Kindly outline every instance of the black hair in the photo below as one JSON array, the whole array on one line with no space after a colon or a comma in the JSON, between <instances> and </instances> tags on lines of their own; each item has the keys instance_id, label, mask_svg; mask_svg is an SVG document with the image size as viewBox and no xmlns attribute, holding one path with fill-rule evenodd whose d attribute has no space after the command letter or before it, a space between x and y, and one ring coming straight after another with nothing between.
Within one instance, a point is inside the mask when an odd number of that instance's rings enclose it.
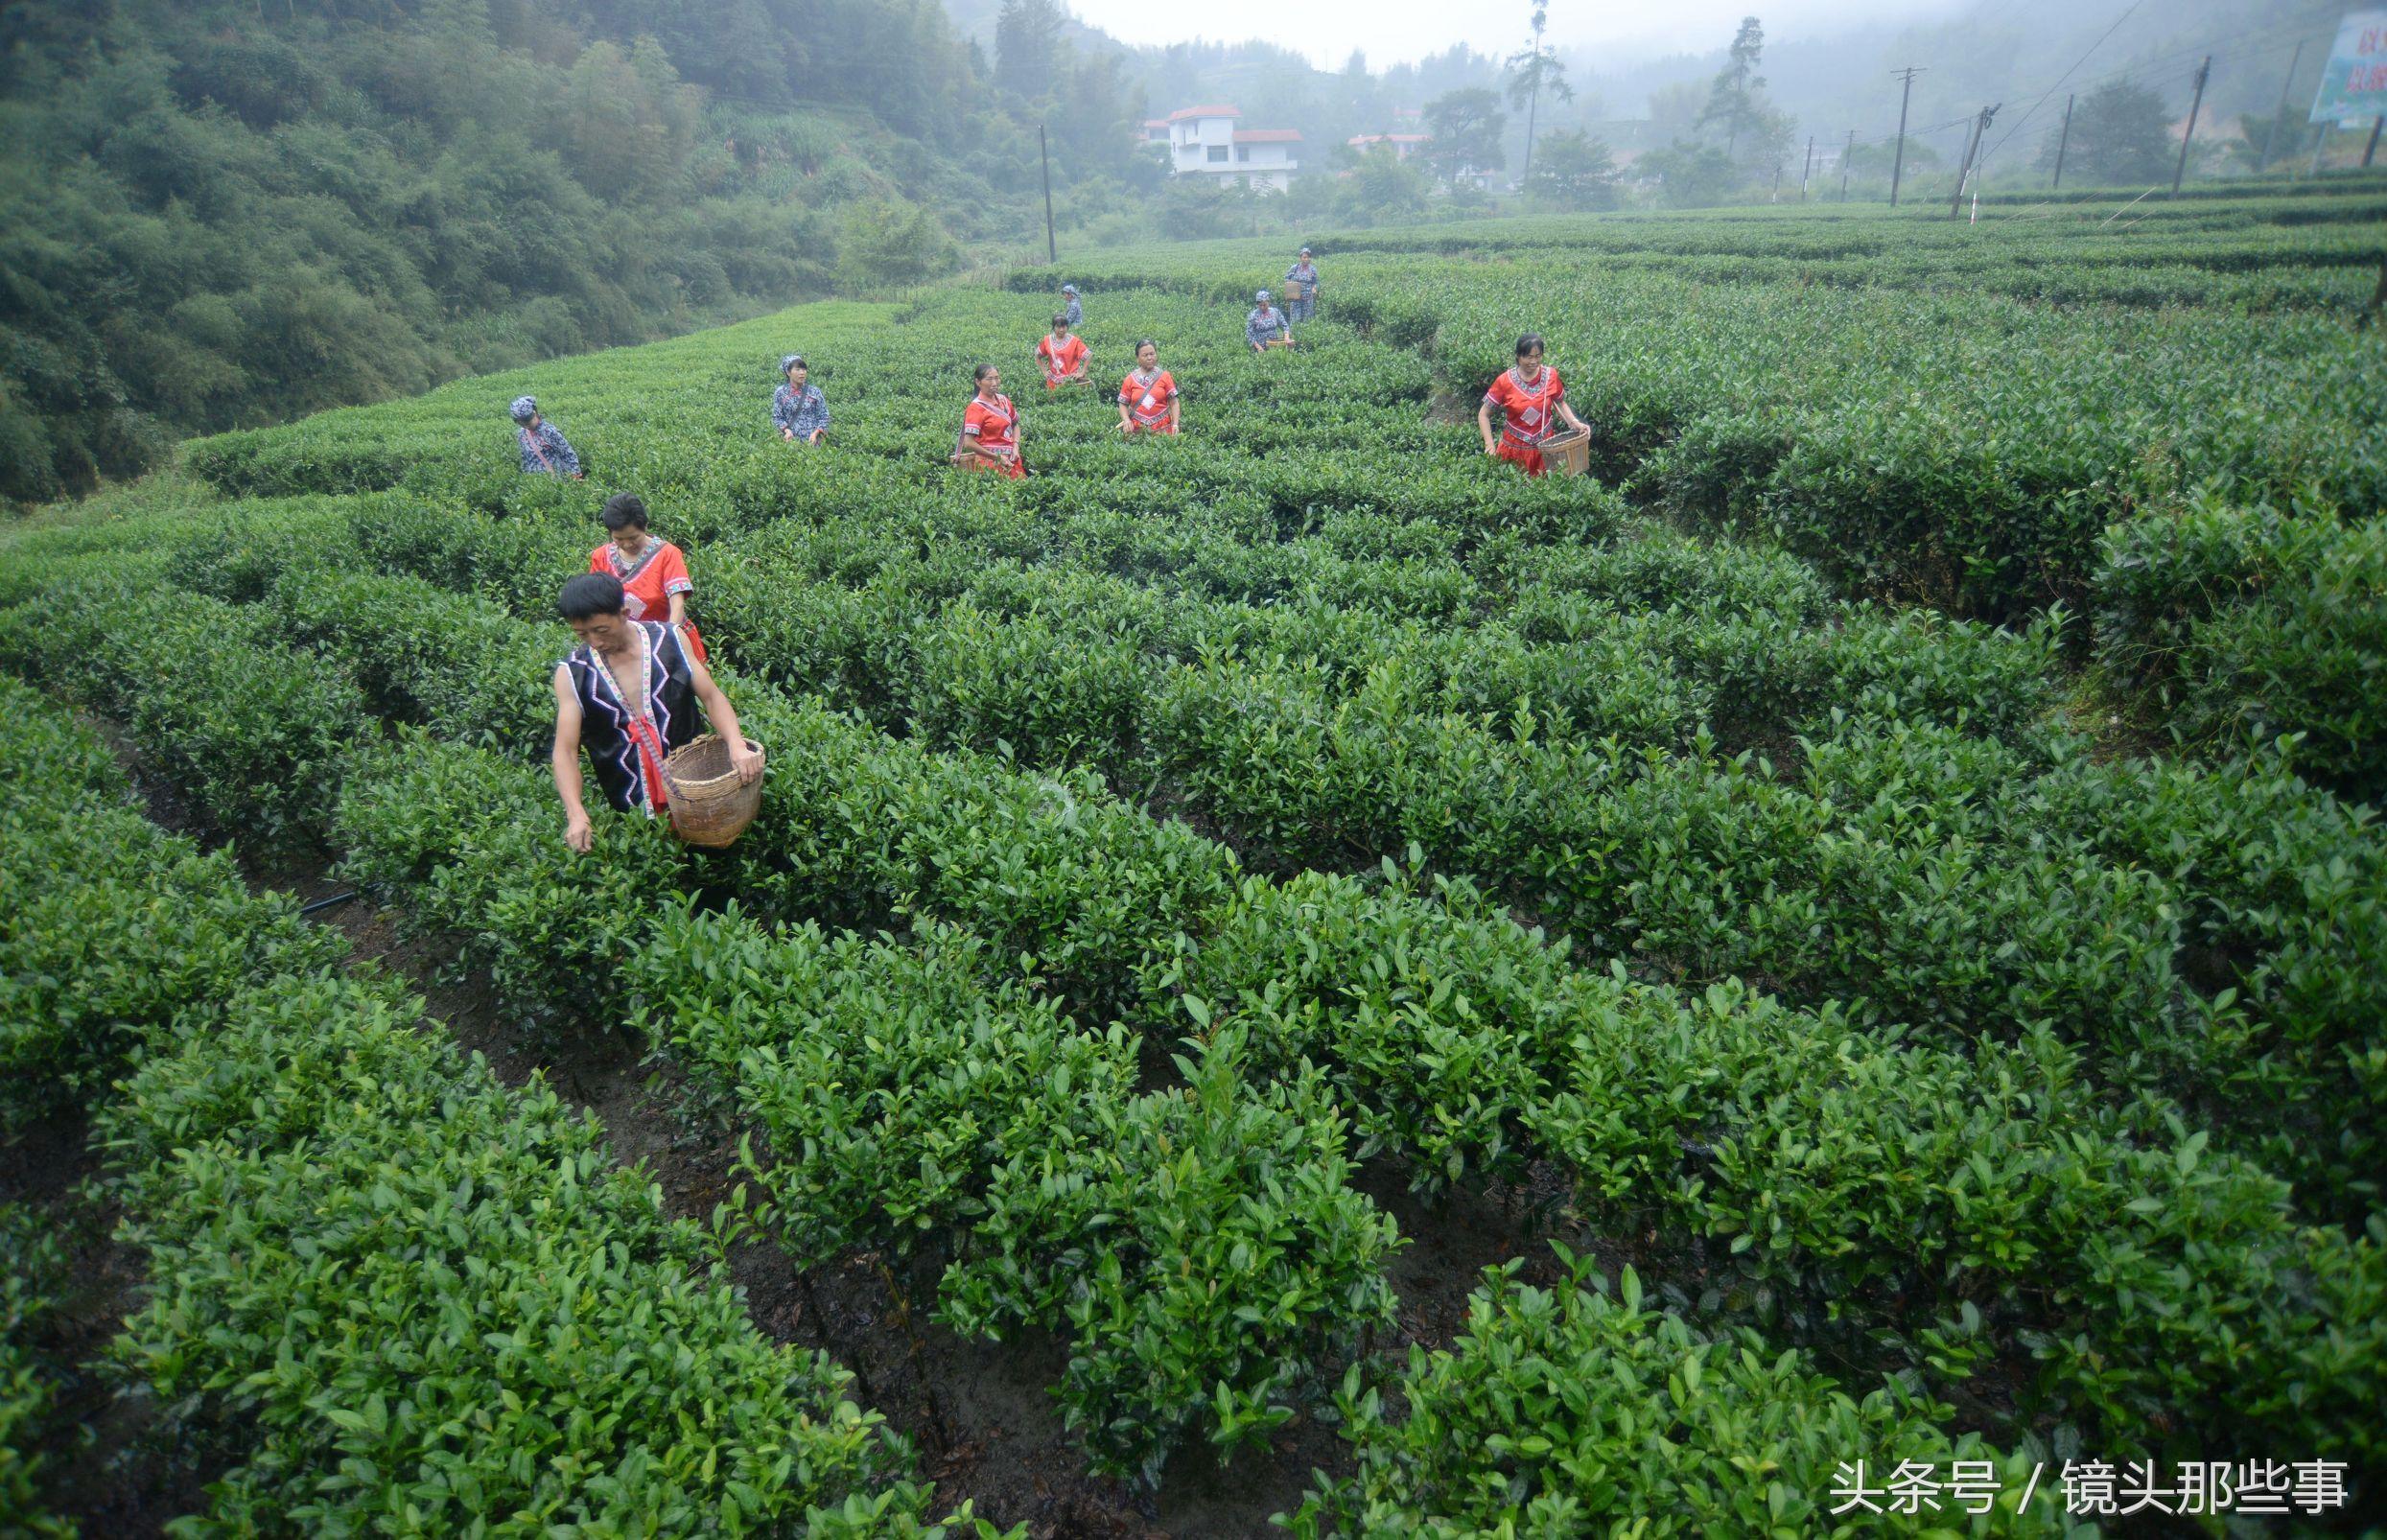
<instances>
[{"instance_id":1,"label":"black hair","mask_svg":"<svg viewBox=\"0 0 2387 1540\"><path fill-rule=\"evenodd\" d=\"M982 362L976 366L973 375L973 384L982 384L988 375L996 371L997 365L992 362Z\"/></svg>"},{"instance_id":2,"label":"black hair","mask_svg":"<svg viewBox=\"0 0 2387 1540\"><path fill-rule=\"evenodd\" d=\"M1537 350L1546 350L1544 338L1538 332L1528 332L1520 336L1516 340L1515 356L1520 359Z\"/></svg>"},{"instance_id":3,"label":"black hair","mask_svg":"<svg viewBox=\"0 0 2387 1540\"><path fill-rule=\"evenodd\" d=\"M585 573L572 578L563 585L558 601L558 613L566 621L586 620L601 616L621 614L625 608L625 595L620 580L608 573Z\"/></svg>"},{"instance_id":4,"label":"black hair","mask_svg":"<svg viewBox=\"0 0 2387 1540\"><path fill-rule=\"evenodd\" d=\"M791 357L783 372L791 373L797 368L805 368L808 371L808 362L800 355Z\"/></svg>"},{"instance_id":5,"label":"black hair","mask_svg":"<svg viewBox=\"0 0 2387 1540\"><path fill-rule=\"evenodd\" d=\"M1132 357L1140 358L1141 351L1147 347L1153 347L1157 353L1157 340L1148 338L1136 340L1132 349Z\"/></svg>"},{"instance_id":6,"label":"black hair","mask_svg":"<svg viewBox=\"0 0 2387 1540\"><path fill-rule=\"evenodd\" d=\"M1065 313L1056 313L1052 318L1052 324L1056 327L1063 327L1068 324Z\"/></svg>"},{"instance_id":7,"label":"black hair","mask_svg":"<svg viewBox=\"0 0 2387 1540\"><path fill-rule=\"evenodd\" d=\"M623 492L610 497L600 509L600 519L607 530L617 532L626 526L634 525L642 529L648 527L649 516L642 498L635 493Z\"/></svg>"}]
</instances>

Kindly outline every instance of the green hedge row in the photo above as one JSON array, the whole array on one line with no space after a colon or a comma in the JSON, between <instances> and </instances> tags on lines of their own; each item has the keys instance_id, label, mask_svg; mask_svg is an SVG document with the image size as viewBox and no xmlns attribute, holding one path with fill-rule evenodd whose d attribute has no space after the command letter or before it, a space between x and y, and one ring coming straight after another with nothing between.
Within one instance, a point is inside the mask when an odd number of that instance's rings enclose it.
<instances>
[{"instance_id":1,"label":"green hedge row","mask_svg":"<svg viewBox=\"0 0 2387 1540\"><path fill-rule=\"evenodd\" d=\"M2344 523L2326 509L2231 506L2207 501L2176 514L2152 515L2115 525L2107 534L2095 586L2097 658L2112 681L2138 695L2147 721L2195 750L2225 753L2242 744L2288 739L2285 758L2305 775L2352 800L2375 804L2387 797L2387 517Z\"/></svg>"},{"instance_id":2,"label":"green hedge row","mask_svg":"<svg viewBox=\"0 0 2387 1540\"><path fill-rule=\"evenodd\" d=\"M1918 1517L1847 1506L1841 1466L1862 1458L1877 1474L1910 1459L1951 1478L1961 1460L1997 1494L1979 1514L1932 1514L1935 1534L2064 1534L2061 1493L2044 1490L2024 1509L2031 1464L2020 1456L2001 1458L1972 1434L1951 1438L1929 1419L1947 1414L1895 1380L1860 1398L1849 1396L1792 1353L1772 1356L1753 1332L1701 1336L1672 1315L1643 1309L1641 1284L1627 1267L1616 1298L1580 1264L1553 1291L1517 1283L1513 1262L1488 1270L1453 1348L1412 1348L1405 1367L1383 1388L1350 1375L1338 1401L1357 1460L1349 1476L1320 1480L1289 1525L1295 1536L1433 1537L1589 1533L1606 1514L1636 1515L1635 1535L1912 1533Z\"/></svg>"},{"instance_id":3,"label":"green hedge row","mask_svg":"<svg viewBox=\"0 0 2387 1540\"><path fill-rule=\"evenodd\" d=\"M1652 1202L1673 1230L1742 1243L1752 1302L1789 1291L1807 1309L1847 1298L1854 1318L1890 1322L1923 1342L1961 1303L1985 1305L1998 1342L2040 1353L2035 1404L2149 1443L2247 1421L2313 1447L2344 1448L2376 1347L2365 1335L2379 1265L2375 1242L2296 1227L2281 1184L2178 1128L2157 1138L2094 1095L2072 1051L2042 1028L1964 1053L1897 1043L1829 1010L1813 1015L1726 994L1691 1006L1661 991L1628 991L1603 1003L1597 983L1503 917L1465 918L1479 903L1404 899L1328 877L1246 887L1224 904L1234 863L1216 846L1120 806L1082 778L1020 776L998 765L890 741L831 713L747 688L742 714L776 756L761 829L724 859L669 853L766 915L947 919L1036 964L1063 997L1178 1032L1177 988L1240 1015L1250 999L1326 1013L1312 1043L1355 1107L1383 1101L1364 1058L1342 1063L1338 1039L1394 1057L1448 1029L1496 1062L1525 1054L1512 1118L1536 1150L1563 1156L1587 1202ZM477 908L453 911L486 946L511 947L539 990L588 972L569 957L581 930L551 916L536 873L568 864L537 819L546 795L534 771L408 749L401 762L459 765L446 795L416 786L354 801L360 819L401 818L422 842L430 883L485 884ZM1423 955L1466 987L1428 991L1367 1032L1344 1027L1351 979ZM1189 980L1149 971L1182 931L1206 938ZM469 794L493 808L486 835L437 814ZM1421 1125L1463 1116L1457 1094L1414 1105ZM1683 1176L1684 1139L1717 1153L1706 1169ZM585 861L569 880L639 882ZM609 824L604 850L649 830ZM1335 919L1279 905L1331 900ZM1347 957L1322 944L1340 928L1354 938ZM1648 1078L1616 1083L1619 1066L1644 1062ZM436 854L445 839L486 860ZM502 809L486 788L511 779Z\"/></svg>"},{"instance_id":4,"label":"green hedge row","mask_svg":"<svg viewBox=\"0 0 2387 1540\"><path fill-rule=\"evenodd\" d=\"M11 685L14 720L0 782L0 874L13 901L0 906L12 966L1 1006L15 1085L124 1070L112 1094L97 1095L96 1137L121 1177L126 1236L149 1254L150 1293L114 1352L176 1418L201 1416L245 1437L242 1458L185 1526L195 1533L483 1527L488 1533L549 1533L556 1525L642 1533L924 1533L929 1489L913 1479L908 1448L847 1398L852 1378L822 1357L768 1343L753 1330L708 1231L663 1216L652 1182L612 1163L600 1128L542 1086L509 1093L481 1062L417 1029L420 1004L384 976L350 971L338 936L304 925L287 897L252 896L224 856L205 857L108 799L89 737Z\"/></svg>"}]
</instances>

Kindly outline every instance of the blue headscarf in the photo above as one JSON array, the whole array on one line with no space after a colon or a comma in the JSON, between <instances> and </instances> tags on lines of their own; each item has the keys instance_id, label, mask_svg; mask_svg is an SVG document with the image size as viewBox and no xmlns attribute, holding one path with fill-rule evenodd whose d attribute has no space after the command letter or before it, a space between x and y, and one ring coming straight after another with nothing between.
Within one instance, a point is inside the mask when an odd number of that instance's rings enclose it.
<instances>
[{"instance_id":1,"label":"blue headscarf","mask_svg":"<svg viewBox=\"0 0 2387 1540\"><path fill-rule=\"evenodd\" d=\"M515 422L527 425L538 411L535 398L529 395L525 395L514 400L510 406L510 414Z\"/></svg>"}]
</instances>

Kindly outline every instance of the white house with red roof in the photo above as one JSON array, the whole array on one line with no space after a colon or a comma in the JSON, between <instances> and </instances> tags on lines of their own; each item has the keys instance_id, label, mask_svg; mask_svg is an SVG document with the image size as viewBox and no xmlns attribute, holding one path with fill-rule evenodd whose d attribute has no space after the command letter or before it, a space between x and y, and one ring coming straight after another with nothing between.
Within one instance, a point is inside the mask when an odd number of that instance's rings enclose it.
<instances>
[{"instance_id":1,"label":"white house with red roof","mask_svg":"<svg viewBox=\"0 0 2387 1540\"><path fill-rule=\"evenodd\" d=\"M1299 169L1300 132L1291 128L1242 128L1240 110L1231 105L1214 104L1180 108L1166 118L1172 168L1178 175L1205 175L1226 180L1240 180L1252 187L1284 191Z\"/></svg>"}]
</instances>

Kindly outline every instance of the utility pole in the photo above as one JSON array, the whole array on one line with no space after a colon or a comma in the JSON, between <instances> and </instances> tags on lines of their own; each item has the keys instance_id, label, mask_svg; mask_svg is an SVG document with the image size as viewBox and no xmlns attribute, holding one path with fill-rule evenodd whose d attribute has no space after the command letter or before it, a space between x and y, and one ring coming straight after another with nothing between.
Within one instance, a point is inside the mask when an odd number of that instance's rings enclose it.
<instances>
[{"instance_id":1,"label":"utility pole","mask_svg":"<svg viewBox=\"0 0 2387 1540\"><path fill-rule=\"evenodd\" d=\"M1854 128L1848 130L1847 141L1842 159L1842 177L1839 200L1844 204L1847 200L1849 180L1854 144Z\"/></svg>"},{"instance_id":2,"label":"utility pole","mask_svg":"<svg viewBox=\"0 0 2387 1540\"><path fill-rule=\"evenodd\" d=\"M1983 107L1976 117L1956 180L1956 185L1951 207L1951 219L1960 215L1966 180L1974 166L1976 154L1984 142L1986 130L2001 104Z\"/></svg>"},{"instance_id":3,"label":"utility pole","mask_svg":"<svg viewBox=\"0 0 2387 1540\"><path fill-rule=\"evenodd\" d=\"M2301 39L2296 45L2289 69L2283 81L2278 109L2269 127L2263 151L2258 169L2259 173L2267 170L2277 140L2280 127L2289 108L2291 91L2303 46Z\"/></svg>"},{"instance_id":4,"label":"utility pole","mask_svg":"<svg viewBox=\"0 0 2387 1540\"><path fill-rule=\"evenodd\" d=\"M2052 190L2060 190L2063 168L2069 142L2069 129L2071 119L2075 97L2069 94L2055 167Z\"/></svg>"},{"instance_id":5,"label":"utility pole","mask_svg":"<svg viewBox=\"0 0 2387 1540\"><path fill-rule=\"evenodd\" d=\"M1045 128L1041 123L1039 128L1040 158L1048 242L1048 265L1057 265L1057 249L1055 245Z\"/></svg>"},{"instance_id":6,"label":"utility pole","mask_svg":"<svg viewBox=\"0 0 2387 1540\"><path fill-rule=\"evenodd\" d=\"M2366 169L2371 167L2380 140L2382 128L2387 128L2387 114L2381 114L2375 118L2372 133L2368 141L2361 164Z\"/></svg>"},{"instance_id":7,"label":"utility pole","mask_svg":"<svg viewBox=\"0 0 2387 1540\"><path fill-rule=\"evenodd\" d=\"M1892 207L1897 206L1903 171L1904 137L1907 121L1912 81L1915 76L1923 71L1912 65L1892 73L1903 77L1902 104L1896 153L1894 161L1890 203Z\"/></svg>"},{"instance_id":8,"label":"utility pole","mask_svg":"<svg viewBox=\"0 0 2387 1540\"><path fill-rule=\"evenodd\" d=\"M2180 191L2185 173L2185 165L2201 105L2201 98L2209 78L2212 56L2207 55L2195 77L2191 110L2185 129L2171 195L2175 198Z\"/></svg>"},{"instance_id":9,"label":"utility pole","mask_svg":"<svg viewBox=\"0 0 2387 1540\"><path fill-rule=\"evenodd\" d=\"M1814 142L1812 133L1807 146L1805 160L1803 164L1800 193L1802 203L1808 199L1809 185L1814 165Z\"/></svg>"}]
</instances>

